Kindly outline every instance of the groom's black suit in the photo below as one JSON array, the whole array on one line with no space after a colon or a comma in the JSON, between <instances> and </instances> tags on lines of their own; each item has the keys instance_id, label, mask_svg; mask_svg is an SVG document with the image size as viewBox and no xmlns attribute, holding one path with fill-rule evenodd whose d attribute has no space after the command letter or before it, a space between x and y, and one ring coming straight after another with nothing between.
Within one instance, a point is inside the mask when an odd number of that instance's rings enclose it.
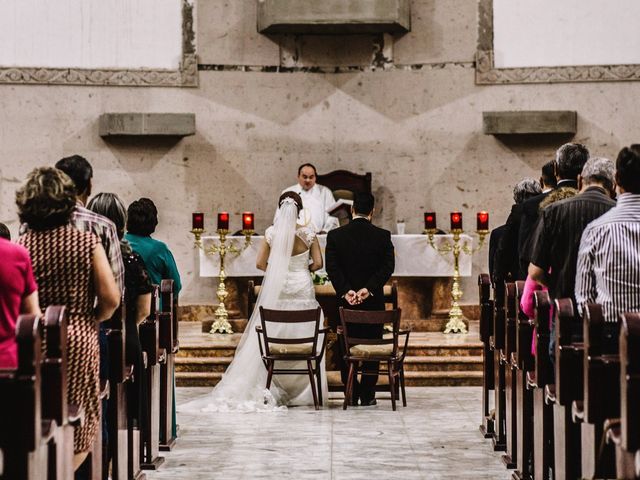
<instances>
[{"instance_id":1,"label":"groom's black suit","mask_svg":"<svg viewBox=\"0 0 640 480\"><path fill-rule=\"evenodd\" d=\"M366 218L356 218L348 224L328 233L325 256L327 272L338 297L339 305L347 309L366 310L385 310L383 287L392 275L395 266L394 249L389 231L374 226ZM354 382L354 399L357 393L364 403L374 398L377 376L363 376L361 383ZM382 338L383 326L354 325L349 327L350 335L362 338ZM343 296L350 290L357 291L366 287L371 295L359 305L350 306ZM363 367L368 370L378 368L377 362L364 362ZM342 365L342 380L346 386L347 374L346 365Z\"/></svg>"}]
</instances>

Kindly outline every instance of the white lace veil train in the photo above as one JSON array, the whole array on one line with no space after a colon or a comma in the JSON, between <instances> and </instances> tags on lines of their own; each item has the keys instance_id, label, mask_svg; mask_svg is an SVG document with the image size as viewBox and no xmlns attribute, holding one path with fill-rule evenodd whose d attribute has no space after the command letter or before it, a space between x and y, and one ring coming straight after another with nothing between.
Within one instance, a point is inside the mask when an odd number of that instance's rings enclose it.
<instances>
[{"instance_id":1,"label":"white lace veil train","mask_svg":"<svg viewBox=\"0 0 640 480\"><path fill-rule=\"evenodd\" d=\"M178 410L182 412L249 411L272 411L283 407L277 407L286 402L286 394L273 383L269 392L265 389L267 373L262 363L255 326L260 322L260 306L277 309L279 298L285 284L294 243L298 210L297 204L292 198L286 197L276 213L267 268L255 307L237 347L234 358L220 381L209 394L180 406Z\"/></svg>"}]
</instances>

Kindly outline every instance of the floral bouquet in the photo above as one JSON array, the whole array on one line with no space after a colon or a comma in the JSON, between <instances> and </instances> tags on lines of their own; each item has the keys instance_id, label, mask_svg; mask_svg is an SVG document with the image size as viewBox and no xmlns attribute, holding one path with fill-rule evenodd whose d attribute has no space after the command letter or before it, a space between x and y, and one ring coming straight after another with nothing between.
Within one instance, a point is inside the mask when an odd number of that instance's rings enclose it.
<instances>
[{"instance_id":1,"label":"floral bouquet","mask_svg":"<svg viewBox=\"0 0 640 480\"><path fill-rule=\"evenodd\" d=\"M312 280L314 285L324 285L324 284L329 282L329 279L327 273L323 273L311 272L311 274Z\"/></svg>"}]
</instances>

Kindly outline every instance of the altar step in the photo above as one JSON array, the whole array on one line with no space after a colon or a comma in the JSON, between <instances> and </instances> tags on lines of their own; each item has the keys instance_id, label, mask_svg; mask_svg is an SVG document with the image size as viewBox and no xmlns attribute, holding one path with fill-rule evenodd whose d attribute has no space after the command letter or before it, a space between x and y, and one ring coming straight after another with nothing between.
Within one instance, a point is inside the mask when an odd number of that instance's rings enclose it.
<instances>
[{"instance_id":1,"label":"altar step","mask_svg":"<svg viewBox=\"0 0 640 480\"><path fill-rule=\"evenodd\" d=\"M407 386L476 386L482 384L482 345L477 339L477 322L471 322L469 335L446 335L441 333L419 332L412 332L405 362L406 382ZM180 322L180 348L176 361L176 382L178 386L212 386L219 382L224 372L232 360L241 334L223 335L212 335L200 332L200 322ZM330 388L335 389L340 387L340 373L331 370L328 374ZM388 381L381 378L381 386Z\"/></svg>"}]
</instances>

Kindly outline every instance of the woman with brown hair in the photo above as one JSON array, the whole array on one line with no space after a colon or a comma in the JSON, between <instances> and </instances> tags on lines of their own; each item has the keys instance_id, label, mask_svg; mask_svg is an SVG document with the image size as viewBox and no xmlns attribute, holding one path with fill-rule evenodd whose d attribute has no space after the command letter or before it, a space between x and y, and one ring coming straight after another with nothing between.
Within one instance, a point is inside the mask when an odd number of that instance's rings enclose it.
<instances>
[{"instance_id":1,"label":"woman with brown hair","mask_svg":"<svg viewBox=\"0 0 640 480\"><path fill-rule=\"evenodd\" d=\"M29 230L17 241L30 252L34 273L39 289L40 308L44 311L48 305L66 305L68 317L68 387L67 398L69 403L84 407L85 421L82 427L74 429L74 468L78 468L87 456L97 431L100 415L99 390L99 361L98 322L109 319L119 304L120 294L104 250L98 238L91 233L79 231L68 222L76 204L75 186L67 175L55 168L43 167L34 170L30 173L25 184L16 192L16 199L20 220L28 224Z\"/></svg>"}]
</instances>

